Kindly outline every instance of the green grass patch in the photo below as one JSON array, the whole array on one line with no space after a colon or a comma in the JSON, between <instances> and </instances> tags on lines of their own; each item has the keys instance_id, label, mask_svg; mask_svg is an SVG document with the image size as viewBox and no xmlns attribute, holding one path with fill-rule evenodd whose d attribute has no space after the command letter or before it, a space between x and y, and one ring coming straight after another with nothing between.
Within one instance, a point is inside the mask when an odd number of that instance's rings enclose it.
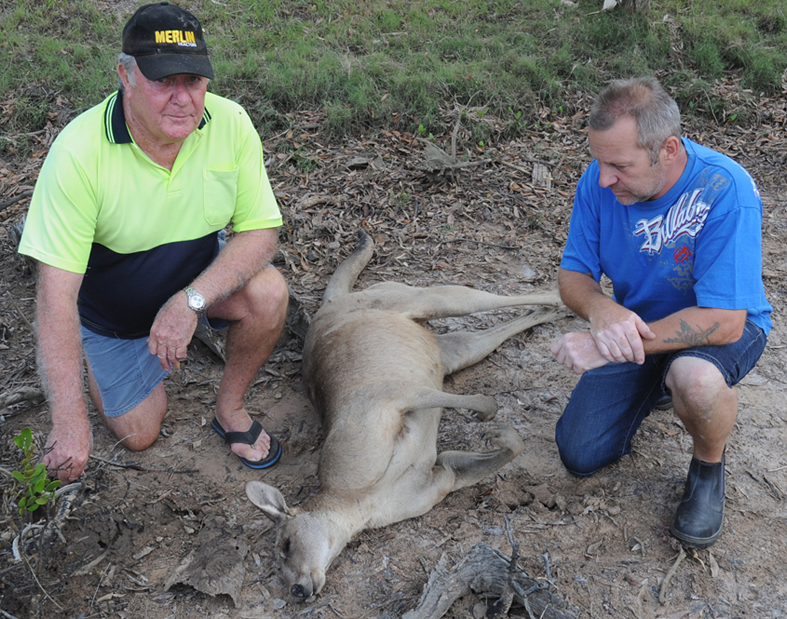
<instances>
[{"instance_id":1,"label":"green grass patch","mask_svg":"<svg viewBox=\"0 0 787 619\"><path fill-rule=\"evenodd\" d=\"M540 119L573 113L570 103L577 92L592 93L612 78L657 73L674 86L685 113L707 108L718 112L723 103L700 103L700 86L728 77L738 79L742 88L769 95L780 92L782 75L787 67L787 19L783 0L722 0L712 3L678 0L653 2L648 13L600 12L602 0L580 0L574 8L555 0L463 0L371 0L361 3L356 0L226 0L221 3L198 0L185 5L202 18L217 76L210 89L245 104L263 135L287 127L287 114L301 109L324 110L332 137L386 127L440 134L448 129L445 111L455 107L482 108L505 122L507 138ZM0 121L0 134L39 128L51 101L28 93L58 93L78 112L101 100L117 86L113 68L127 14L107 12L106 4L88 0L6 0L0 9L0 100L18 100Z\"/></svg>"}]
</instances>

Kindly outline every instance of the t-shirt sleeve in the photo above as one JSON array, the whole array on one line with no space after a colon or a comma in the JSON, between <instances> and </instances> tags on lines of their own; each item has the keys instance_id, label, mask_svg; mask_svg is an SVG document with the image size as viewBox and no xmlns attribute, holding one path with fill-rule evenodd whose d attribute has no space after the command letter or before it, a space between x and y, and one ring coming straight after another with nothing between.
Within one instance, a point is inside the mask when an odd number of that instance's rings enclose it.
<instances>
[{"instance_id":1,"label":"t-shirt sleeve","mask_svg":"<svg viewBox=\"0 0 787 619\"><path fill-rule=\"evenodd\" d=\"M697 240L694 273L696 281L694 288L698 306L726 309L746 309L759 306L764 300L761 286L762 268L762 206L756 199L744 197L746 204L727 204L728 208L716 209L720 213L710 216ZM737 195L725 200L738 200Z\"/></svg>"},{"instance_id":2,"label":"t-shirt sleeve","mask_svg":"<svg viewBox=\"0 0 787 619\"><path fill-rule=\"evenodd\" d=\"M590 273L596 281L600 280L602 273L600 261L600 220L598 214L599 207L597 198L594 194L593 187L596 183L593 177L595 170L597 175L597 165L595 160L580 179L578 184L569 225L569 231L560 266L564 269L584 273Z\"/></svg>"},{"instance_id":3,"label":"t-shirt sleeve","mask_svg":"<svg viewBox=\"0 0 787 619\"><path fill-rule=\"evenodd\" d=\"M64 145L56 140L46 158L36 183L18 252L30 256L46 264L75 273L84 273L88 262L96 227L97 210L95 192L84 169Z\"/></svg>"}]
</instances>

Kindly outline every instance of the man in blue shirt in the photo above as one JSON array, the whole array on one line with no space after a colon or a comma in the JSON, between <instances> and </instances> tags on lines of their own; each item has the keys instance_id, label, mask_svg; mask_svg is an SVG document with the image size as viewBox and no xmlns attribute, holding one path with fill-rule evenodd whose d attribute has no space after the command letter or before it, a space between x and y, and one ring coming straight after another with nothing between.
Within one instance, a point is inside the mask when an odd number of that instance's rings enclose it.
<instances>
[{"instance_id":1,"label":"man in blue shirt","mask_svg":"<svg viewBox=\"0 0 787 619\"><path fill-rule=\"evenodd\" d=\"M738 413L735 386L756 363L764 349L771 322L763 285L761 239L762 205L756 185L743 168L729 158L681 137L679 107L653 77L614 81L596 97L589 119L588 140L594 160L579 181L558 279L563 302L590 324L590 331L567 333L552 347L558 361L581 376L555 431L562 462L575 475L588 476L629 453L635 431L665 393L695 443L684 494L671 525L671 533L687 546L703 548L717 541L723 525L725 445ZM612 281L613 296L604 295L599 282L603 273Z\"/></svg>"}]
</instances>

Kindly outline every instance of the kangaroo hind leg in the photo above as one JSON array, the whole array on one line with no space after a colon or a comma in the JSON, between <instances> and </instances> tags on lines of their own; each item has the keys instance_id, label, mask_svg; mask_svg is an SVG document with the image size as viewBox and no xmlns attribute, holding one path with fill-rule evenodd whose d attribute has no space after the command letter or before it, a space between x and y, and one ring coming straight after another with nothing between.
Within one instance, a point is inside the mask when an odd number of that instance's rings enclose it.
<instances>
[{"instance_id":1,"label":"kangaroo hind leg","mask_svg":"<svg viewBox=\"0 0 787 619\"><path fill-rule=\"evenodd\" d=\"M545 305L558 308L562 303L557 292L541 292L515 296L503 296L458 285L447 285L428 287L411 287L404 284L392 282L383 282L370 286L361 293L369 306L400 312L408 318L418 321L455 316L462 316L488 310L525 305Z\"/></svg>"},{"instance_id":2,"label":"kangaroo hind leg","mask_svg":"<svg viewBox=\"0 0 787 619\"><path fill-rule=\"evenodd\" d=\"M462 331L444 334L435 336L440 349L442 362L445 375L449 375L454 372L472 365L483 359L509 338L536 325L552 320L559 314L555 309L538 309L518 318L481 331L471 332Z\"/></svg>"},{"instance_id":3,"label":"kangaroo hind leg","mask_svg":"<svg viewBox=\"0 0 787 619\"><path fill-rule=\"evenodd\" d=\"M518 433L512 427L502 423L495 423L487 425L486 434L488 439L499 448L489 452L478 452L448 451L438 454L436 466L441 467L453 473L454 485L451 491L475 484L487 476L495 472L512 460L524 450L524 444Z\"/></svg>"},{"instance_id":4,"label":"kangaroo hind leg","mask_svg":"<svg viewBox=\"0 0 787 619\"><path fill-rule=\"evenodd\" d=\"M484 427L488 428L487 436L499 449L486 453L455 451L446 451L438 455L429 475L425 475L419 469L410 469L409 474L401 477L395 489L386 493L387 500L391 501L391 510L382 510L389 516L384 520L374 522L374 526L380 526L404 519L421 515L428 511L453 491L476 483L499 469L524 450L524 445L518 434L510 427L504 424L491 423Z\"/></svg>"}]
</instances>

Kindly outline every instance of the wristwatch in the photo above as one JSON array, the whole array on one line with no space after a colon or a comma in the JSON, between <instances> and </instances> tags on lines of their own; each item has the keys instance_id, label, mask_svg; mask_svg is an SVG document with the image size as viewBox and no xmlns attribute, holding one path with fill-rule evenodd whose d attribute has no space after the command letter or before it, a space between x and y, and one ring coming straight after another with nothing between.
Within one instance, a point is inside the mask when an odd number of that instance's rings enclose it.
<instances>
[{"instance_id":1,"label":"wristwatch","mask_svg":"<svg viewBox=\"0 0 787 619\"><path fill-rule=\"evenodd\" d=\"M200 316L204 315L207 309L207 306L205 298L191 286L186 286L183 291L187 294L188 302L188 306Z\"/></svg>"}]
</instances>

